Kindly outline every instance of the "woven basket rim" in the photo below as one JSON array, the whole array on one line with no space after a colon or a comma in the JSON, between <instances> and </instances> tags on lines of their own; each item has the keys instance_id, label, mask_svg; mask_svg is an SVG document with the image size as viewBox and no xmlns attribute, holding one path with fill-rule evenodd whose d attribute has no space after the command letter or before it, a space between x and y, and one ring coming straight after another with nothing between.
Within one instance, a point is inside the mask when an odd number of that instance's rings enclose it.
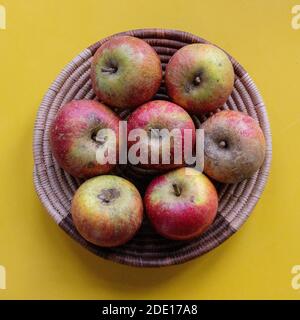
<instances>
[{"instance_id":1,"label":"woven basket rim","mask_svg":"<svg viewBox=\"0 0 300 320\"><path fill-rule=\"evenodd\" d=\"M33 144L34 162L34 183L36 191L42 203L52 217L68 234L85 247L92 252L104 258L128 265L144 267L164 266L176 264L185 262L197 257L213 249L222 243L238 230L247 219L258 200L266 184L270 168L272 155L272 143L270 127L264 103L254 83L246 71L232 56L228 54L234 66L236 75L239 81L244 81L238 89L243 92L243 86L248 86L245 95L245 100L250 99L254 109L245 110L251 115L257 119L265 135L267 148L265 163L253 179L237 186L224 186L221 192L223 198L235 196L235 191L244 192L244 188L251 187L248 196L240 199L241 203L237 205L243 213L242 216L236 217L226 225L227 220L217 221L218 227L212 235L206 237L210 242L203 248L197 250L197 244L189 246L190 252L178 251L183 253L179 256L158 258L157 260L149 258L142 258L126 256L126 248L116 248L113 254L86 243L79 238L77 233L71 228L69 224L61 224L60 218L57 214L57 209L53 204L57 200L56 206L64 206L63 201L67 202L67 195L62 202L52 196L49 188L50 175L48 170L53 169L53 165L50 159L46 157L44 148L47 143L47 139L45 135L46 128L41 125L45 118L49 126L49 117L53 118L55 114L50 115L46 111L51 108L52 104L48 105L48 101L52 101L63 99L61 90L66 83L67 76L81 67L102 43L113 37L121 35L133 35L147 40L157 42L165 40L169 44L168 50L175 49L182 42L186 44L196 42L200 42L211 43L188 32L169 29L149 28L147 29L139 29L122 32L107 37L97 42L85 49L66 66L51 85L44 97L38 111L35 123ZM230 206L233 203L225 203L223 210L230 212ZM64 190L65 195L71 192L75 187L74 183L70 182L71 190ZM54 179L71 179L65 175L62 177L57 174ZM72 86L68 89L73 90ZM85 74L83 72L82 80ZM71 93L68 90L66 94Z\"/></svg>"}]
</instances>

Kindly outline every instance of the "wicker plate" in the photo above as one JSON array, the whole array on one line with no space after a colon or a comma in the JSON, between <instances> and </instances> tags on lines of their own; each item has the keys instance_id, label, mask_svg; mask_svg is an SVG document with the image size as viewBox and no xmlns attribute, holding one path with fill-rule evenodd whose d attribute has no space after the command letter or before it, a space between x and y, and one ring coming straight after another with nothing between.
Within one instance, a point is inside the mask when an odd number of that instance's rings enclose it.
<instances>
[{"instance_id":1,"label":"wicker plate","mask_svg":"<svg viewBox=\"0 0 300 320\"><path fill-rule=\"evenodd\" d=\"M72 197L81 182L69 175L60 168L52 156L49 144L49 128L59 108L65 103L73 99L94 99L89 73L91 58L99 46L109 38L106 38L87 48L65 67L46 93L38 112L34 132L34 182L39 198L49 213L60 227L83 246L99 256L121 263L143 267L156 267L182 263L204 254L219 245L239 229L251 212L260 197L265 185L270 167L272 149L270 129L265 107L258 90L246 71L231 57L236 76L234 91L223 108L243 111L258 121L265 135L267 147L265 162L261 169L250 179L234 185L218 185L219 201L219 208L216 220L207 232L199 238L189 242L177 242L164 239L154 232L146 219L139 233L128 243L120 247L110 249L98 247L87 242L78 233L74 227L70 214L70 206ZM153 46L159 55L164 69L169 59L178 49L187 44L206 41L189 33L171 30L151 29L144 29L120 33L138 37L143 39ZM134 179L140 189L143 189L143 173L128 168L121 172ZM163 84L155 98L167 99Z\"/></svg>"}]
</instances>

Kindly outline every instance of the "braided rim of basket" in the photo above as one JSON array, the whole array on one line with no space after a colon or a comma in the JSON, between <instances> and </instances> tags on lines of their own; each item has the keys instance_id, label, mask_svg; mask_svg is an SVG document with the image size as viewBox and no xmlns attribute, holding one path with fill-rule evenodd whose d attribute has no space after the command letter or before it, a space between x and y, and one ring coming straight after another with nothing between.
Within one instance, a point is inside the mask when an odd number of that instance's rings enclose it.
<instances>
[{"instance_id":1,"label":"braided rim of basket","mask_svg":"<svg viewBox=\"0 0 300 320\"><path fill-rule=\"evenodd\" d=\"M72 237L87 249L101 257L129 265L144 267L156 267L182 263L199 256L213 249L223 242L239 229L248 217L260 197L266 183L269 174L272 152L272 146L270 128L266 111L263 101L254 83L246 71L229 55L234 67L235 75L235 83L233 92L226 103L221 109L227 109L238 110L246 113L257 120L263 131L266 139L266 157L263 166L249 179L237 184L227 185L220 185L218 189L219 199L219 207L216 219L208 231L198 238L188 242L180 241L170 241L161 237L154 232L146 218L140 231L130 242L122 246L114 248L101 248L86 241L79 235L74 226L70 214L71 198L81 182L63 171L52 156L49 143L49 128L60 107L67 102L73 99L95 99L89 74L91 59L97 48L111 37L107 37L84 50L64 68L46 93L38 111L35 123L33 148L34 152L34 182L37 194L45 207L56 223ZM208 43L207 41L189 33L174 30L152 29L142 29L120 33L116 35L132 35L143 39L153 46L160 57L164 70L170 57L182 46L192 43ZM163 83L155 99L167 99ZM136 168L131 172L133 181L137 179L134 173L141 176L141 172Z\"/></svg>"}]
</instances>

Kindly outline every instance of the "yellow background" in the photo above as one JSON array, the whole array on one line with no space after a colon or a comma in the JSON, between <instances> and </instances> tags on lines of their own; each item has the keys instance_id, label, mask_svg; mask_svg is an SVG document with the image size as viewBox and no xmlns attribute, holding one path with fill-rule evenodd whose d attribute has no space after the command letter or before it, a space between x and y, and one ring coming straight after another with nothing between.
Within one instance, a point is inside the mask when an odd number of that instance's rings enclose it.
<instances>
[{"instance_id":1,"label":"yellow background","mask_svg":"<svg viewBox=\"0 0 300 320\"><path fill-rule=\"evenodd\" d=\"M111 1L107 0L0 0L7 10L7 30L0 30L0 196L0 264L7 268L7 290L0 290L0 299L42 299L51 298L101 299L170 298L186 299L245 298L254 299L267 298L300 299L300 292L291 288L292 266L300 263L299 161L300 105L300 30L293 30L291 26L291 9L298 1L280 0L210 0L206 1L192 0ZM274 149L271 175L264 194L249 219L239 232L215 250L198 259L182 265L158 269L137 269L102 260L83 249L59 228L55 224L40 204L33 187L32 176L33 163L32 150L33 124L38 107L44 93L62 68L80 51L97 40L114 33L130 29L148 27L174 28L191 32L218 44L233 55L248 71L258 86L267 106L272 128Z\"/></svg>"}]
</instances>

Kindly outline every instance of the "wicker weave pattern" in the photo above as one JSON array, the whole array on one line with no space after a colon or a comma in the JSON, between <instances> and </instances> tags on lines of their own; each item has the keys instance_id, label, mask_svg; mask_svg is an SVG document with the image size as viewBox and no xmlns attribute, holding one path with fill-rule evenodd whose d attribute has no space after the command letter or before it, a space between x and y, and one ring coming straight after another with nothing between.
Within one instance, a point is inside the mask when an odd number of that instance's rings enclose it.
<instances>
[{"instance_id":1,"label":"wicker weave pattern","mask_svg":"<svg viewBox=\"0 0 300 320\"><path fill-rule=\"evenodd\" d=\"M155 267L181 263L199 256L213 249L224 241L240 228L251 212L260 197L265 185L270 167L272 149L270 129L265 107L261 97L255 85L246 71L230 56L235 72L235 86L232 95L221 109L230 109L243 111L257 120L264 132L267 146L266 158L263 166L251 179L232 185L220 185L218 189L219 195L219 206L218 215L214 223L204 235L190 242L176 242L163 239L154 232L146 219L140 231L132 241L121 247L109 249L97 247L84 240L75 229L70 216L70 207L72 196L79 185L81 181L70 176L59 167L52 155L49 144L49 128L59 108L65 103L73 99L95 99L91 86L90 73L90 64L92 56L100 45L109 38L100 41L81 52L77 57L66 66L48 90L40 106L35 124L33 145L35 166L34 171L34 182L39 198L55 221L71 236L89 250L102 257L130 265ZM188 33L179 31L155 29L128 31L120 34L132 35L143 39L153 46L159 55L164 69L169 59L178 49L187 44L198 42L207 43L205 40ZM155 99L168 99L163 83ZM133 170L128 175L132 174L134 180L138 179L140 173ZM200 121L206 120L204 116Z\"/></svg>"}]
</instances>

